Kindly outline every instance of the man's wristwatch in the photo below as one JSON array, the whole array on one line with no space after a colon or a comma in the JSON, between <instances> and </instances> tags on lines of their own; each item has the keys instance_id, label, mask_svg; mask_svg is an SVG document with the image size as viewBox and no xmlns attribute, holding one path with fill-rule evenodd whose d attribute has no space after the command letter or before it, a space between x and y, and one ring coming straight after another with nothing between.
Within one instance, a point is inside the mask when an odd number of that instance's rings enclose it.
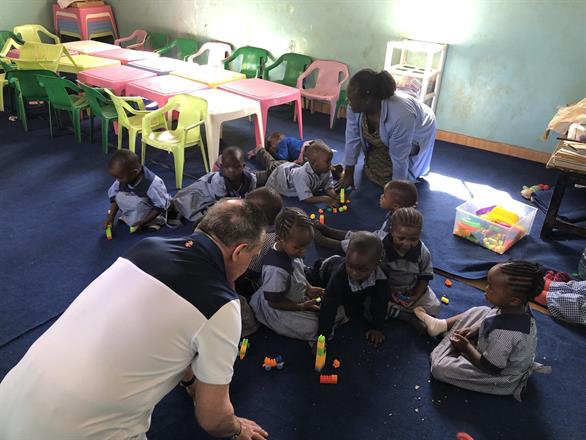
<instances>
[{"instance_id":1,"label":"man's wristwatch","mask_svg":"<svg viewBox=\"0 0 586 440\"><path fill-rule=\"evenodd\" d=\"M194 383L196 379L194 375L190 380L186 381L181 380L179 384L182 387L186 388Z\"/></svg>"},{"instance_id":2,"label":"man's wristwatch","mask_svg":"<svg viewBox=\"0 0 586 440\"><path fill-rule=\"evenodd\" d=\"M240 435L242 431L242 423L241 421L237 419L239 423L239 426L236 432L229 438L232 440L237 440Z\"/></svg>"}]
</instances>

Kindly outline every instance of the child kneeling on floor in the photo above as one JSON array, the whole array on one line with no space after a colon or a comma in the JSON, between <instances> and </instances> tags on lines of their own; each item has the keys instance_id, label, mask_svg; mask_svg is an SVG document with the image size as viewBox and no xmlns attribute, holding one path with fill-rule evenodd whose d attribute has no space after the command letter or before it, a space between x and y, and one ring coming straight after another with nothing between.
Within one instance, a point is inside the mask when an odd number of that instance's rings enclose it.
<instances>
[{"instance_id":1,"label":"child kneeling on floor","mask_svg":"<svg viewBox=\"0 0 586 440\"><path fill-rule=\"evenodd\" d=\"M346 315L350 317L363 315L364 305L369 302L370 315L373 319L368 323L365 335L367 340L376 346L383 342L384 336L382 332L389 299L389 288L387 276L380 267L383 249L381 240L373 233L360 231L352 234L348 245L346 257L335 255L326 259L322 262L318 261L314 266L310 280L316 284L325 288L319 318L318 334L328 337L333 334L334 327L339 318L339 307L343 306Z\"/></svg>"},{"instance_id":2,"label":"child kneeling on floor","mask_svg":"<svg viewBox=\"0 0 586 440\"><path fill-rule=\"evenodd\" d=\"M161 178L156 175L145 166L141 165L137 155L130 151L121 149L113 153L108 163L108 171L116 180L108 190L108 194L111 204L104 224L104 228L112 227L119 210L121 214L119 220L132 228L132 232L137 231L144 227L154 230L160 229L166 222L166 212L170 205L170 198L165 185Z\"/></svg>"},{"instance_id":3,"label":"child kneeling on floor","mask_svg":"<svg viewBox=\"0 0 586 440\"><path fill-rule=\"evenodd\" d=\"M431 374L438 380L469 390L500 395L512 395L518 400L530 374L535 371L548 373L550 369L534 362L537 339L536 323L527 304L544 289L544 271L540 265L530 262L513 260L492 267L488 273L487 282L486 298L494 307L474 307L461 314L445 319L439 319L429 316L422 307L415 310L416 316L425 324L429 335L434 336L447 332L440 343L431 354Z\"/></svg>"},{"instance_id":4,"label":"child kneeling on floor","mask_svg":"<svg viewBox=\"0 0 586 440\"><path fill-rule=\"evenodd\" d=\"M301 201L312 204L324 203L332 207L340 206L339 197L334 189L331 168L331 163L333 156L332 150L321 140L309 141L304 154L306 161L303 165L290 162L276 160L262 147L257 152L256 157L266 170L255 172L258 182L258 186L269 186L278 191L282 196L291 197L297 197Z\"/></svg>"},{"instance_id":5,"label":"child kneeling on floor","mask_svg":"<svg viewBox=\"0 0 586 440\"><path fill-rule=\"evenodd\" d=\"M303 257L307 247L313 240L313 228L307 214L298 208L285 208L277 217L275 223L275 244L268 252L263 262L262 273L262 286L255 292L250 301L250 305L259 321L280 335L308 341L314 340L317 332L319 307L315 299L323 293L323 288L311 286L306 279Z\"/></svg>"},{"instance_id":6,"label":"child kneeling on floor","mask_svg":"<svg viewBox=\"0 0 586 440\"><path fill-rule=\"evenodd\" d=\"M418 329L423 330L420 322L411 314L416 307L421 307L431 315L436 315L440 308L440 303L435 294L428 284L433 278L433 270L430 251L420 239L423 223L423 215L414 208L399 208L393 214L391 218L389 233L383 240L385 255L384 261L385 271L389 278L391 297L389 301L388 318L397 318L408 321Z\"/></svg>"}]
</instances>

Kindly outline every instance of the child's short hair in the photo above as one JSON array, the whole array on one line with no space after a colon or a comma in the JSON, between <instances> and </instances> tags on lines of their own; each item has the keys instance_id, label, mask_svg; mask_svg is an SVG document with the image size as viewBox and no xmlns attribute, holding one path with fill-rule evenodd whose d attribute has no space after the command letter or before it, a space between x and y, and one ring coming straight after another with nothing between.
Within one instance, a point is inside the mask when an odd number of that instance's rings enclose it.
<instances>
[{"instance_id":1,"label":"child's short hair","mask_svg":"<svg viewBox=\"0 0 586 440\"><path fill-rule=\"evenodd\" d=\"M298 208L286 207L277 216L275 222L275 228L276 236L282 239L289 239L294 228L303 228L311 231L313 227L311 222L306 213L302 210Z\"/></svg>"},{"instance_id":2,"label":"child's short hair","mask_svg":"<svg viewBox=\"0 0 586 440\"><path fill-rule=\"evenodd\" d=\"M412 227L417 228L421 230L423 226L423 217L421 213L416 209L412 207L404 207L396 210L391 217L391 226L396 226L400 225L406 227Z\"/></svg>"},{"instance_id":3,"label":"child's short hair","mask_svg":"<svg viewBox=\"0 0 586 440\"><path fill-rule=\"evenodd\" d=\"M331 155L333 156L333 152L331 149L323 140L317 139L318 140L313 140L308 143L304 151L304 155L307 160L311 160L317 155L321 153Z\"/></svg>"},{"instance_id":4,"label":"child's short hair","mask_svg":"<svg viewBox=\"0 0 586 440\"><path fill-rule=\"evenodd\" d=\"M224 149L221 156L222 158L222 163L226 162L230 160L234 160L240 162L244 162L245 159L243 150L239 147L235 146L231 146Z\"/></svg>"},{"instance_id":5,"label":"child's short hair","mask_svg":"<svg viewBox=\"0 0 586 440\"><path fill-rule=\"evenodd\" d=\"M245 196L245 200L261 209L264 213L267 219L268 225L273 225L277 216L283 207L283 203L281 195L277 191L270 187L265 186L265 187L258 188L252 191Z\"/></svg>"},{"instance_id":6,"label":"child's short hair","mask_svg":"<svg viewBox=\"0 0 586 440\"><path fill-rule=\"evenodd\" d=\"M382 258L383 248L382 242L379 237L371 232L363 231L353 232L350 238L346 254L356 252L368 261L378 261Z\"/></svg>"},{"instance_id":7,"label":"child's short hair","mask_svg":"<svg viewBox=\"0 0 586 440\"><path fill-rule=\"evenodd\" d=\"M129 150L124 149L120 149L115 151L111 156L108 161L108 169L117 168L123 170L129 170L135 168L140 168L140 161L137 155L133 152Z\"/></svg>"},{"instance_id":8,"label":"child's short hair","mask_svg":"<svg viewBox=\"0 0 586 440\"><path fill-rule=\"evenodd\" d=\"M545 270L540 264L521 260L510 260L498 265L498 269L507 276L509 285L515 295L520 297L525 303L533 299L543 291L545 283L544 278L545 274Z\"/></svg>"},{"instance_id":9,"label":"child's short hair","mask_svg":"<svg viewBox=\"0 0 586 440\"><path fill-rule=\"evenodd\" d=\"M268 150L271 146L271 142L273 139L277 139L282 136L284 136L284 134L280 132L275 132L266 138L265 143L265 149L267 149Z\"/></svg>"},{"instance_id":10,"label":"child's short hair","mask_svg":"<svg viewBox=\"0 0 586 440\"><path fill-rule=\"evenodd\" d=\"M394 194L394 198L397 204L401 207L414 207L417 205L418 195L417 189L415 185L411 182L402 180L392 180L387 182L384 188L384 192L391 192Z\"/></svg>"}]
</instances>

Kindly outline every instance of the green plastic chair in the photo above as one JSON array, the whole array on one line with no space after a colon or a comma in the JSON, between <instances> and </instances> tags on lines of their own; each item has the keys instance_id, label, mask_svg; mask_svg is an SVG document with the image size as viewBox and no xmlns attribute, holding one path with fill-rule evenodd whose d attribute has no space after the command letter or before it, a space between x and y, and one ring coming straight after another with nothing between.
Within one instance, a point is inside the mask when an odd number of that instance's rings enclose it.
<instances>
[{"instance_id":1,"label":"green plastic chair","mask_svg":"<svg viewBox=\"0 0 586 440\"><path fill-rule=\"evenodd\" d=\"M15 92L14 96L16 103L17 113L24 130L28 132L28 122L25 102L40 101L48 102L49 99L45 88L38 83L38 76L57 76L54 72L45 70L10 70L6 74L10 85L14 88Z\"/></svg>"},{"instance_id":2,"label":"green plastic chair","mask_svg":"<svg viewBox=\"0 0 586 440\"><path fill-rule=\"evenodd\" d=\"M228 70L235 70L230 68L230 64L240 58L240 68L239 72L245 74L247 78L257 78L262 76L263 70L266 63L269 59L273 59L272 55L265 49L250 46L247 46L236 49L230 56L224 60L224 68Z\"/></svg>"},{"instance_id":3,"label":"green plastic chair","mask_svg":"<svg viewBox=\"0 0 586 440\"><path fill-rule=\"evenodd\" d=\"M9 39L15 40L14 41L18 44L23 44L24 42L12 32L10 31L0 30L0 48L2 48L6 43Z\"/></svg>"},{"instance_id":4,"label":"green plastic chair","mask_svg":"<svg viewBox=\"0 0 586 440\"><path fill-rule=\"evenodd\" d=\"M174 49L175 55L176 53L176 58L184 61L191 55L197 52L199 48L199 44L196 40L185 38L177 38L169 44L163 48L159 49L155 51L161 55L166 55Z\"/></svg>"},{"instance_id":5,"label":"green plastic chair","mask_svg":"<svg viewBox=\"0 0 586 440\"><path fill-rule=\"evenodd\" d=\"M53 123L51 115L54 109L57 120L60 123L59 111L68 111L74 128L75 136L77 143L81 143L81 115L83 110L89 109L89 103L86 97L79 95L82 91L76 84L64 78L38 75L38 83L46 89L49 102L50 130L51 137L53 137ZM92 127L90 124L90 137L92 137ZM73 92L77 94L68 93Z\"/></svg>"},{"instance_id":6,"label":"green plastic chair","mask_svg":"<svg viewBox=\"0 0 586 440\"><path fill-rule=\"evenodd\" d=\"M148 32L147 38L145 42L145 50L156 51L162 49L168 46L170 42L169 36L165 34L154 32Z\"/></svg>"},{"instance_id":7,"label":"green plastic chair","mask_svg":"<svg viewBox=\"0 0 586 440\"><path fill-rule=\"evenodd\" d=\"M114 95L109 89L103 89L110 97L117 111L118 123L118 149L122 149L122 142L123 128L127 129L129 137L129 150L135 153L136 136L142 132L143 124L143 118L152 112L145 109L143 98L137 97L121 97ZM160 128L165 126L164 122L155 121L153 128ZM129 103L137 104L138 110L132 107Z\"/></svg>"},{"instance_id":8,"label":"green plastic chair","mask_svg":"<svg viewBox=\"0 0 586 440\"><path fill-rule=\"evenodd\" d=\"M50 32L44 27L40 25L34 24L23 25L14 27L13 32L23 41L28 42L32 42L43 43L42 37L43 35L47 37L47 39L52 40L54 44L59 44L60 40L58 36L55 35Z\"/></svg>"},{"instance_id":9,"label":"green plastic chair","mask_svg":"<svg viewBox=\"0 0 586 440\"><path fill-rule=\"evenodd\" d=\"M94 117L98 117L101 123L101 128L102 150L104 154L108 154L109 140L109 128L111 122L118 119L118 113L112 101L108 95L106 95L104 89L98 88L93 88L82 83L78 82L78 86L82 89L89 103L92 114L91 113L90 127L93 127ZM90 142L93 142L93 136L90 136ZM90 130L90 135L93 135L93 130Z\"/></svg>"},{"instance_id":10,"label":"green plastic chair","mask_svg":"<svg viewBox=\"0 0 586 440\"><path fill-rule=\"evenodd\" d=\"M182 188L185 148L199 145L206 172L210 172L200 129L206 118L208 105L204 99L186 94L181 94L173 97L161 108L152 112L144 117L142 129L142 149L141 160L144 165L147 145L172 153L174 158L176 185L177 190ZM171 122L174 112L179 112L176 129L171 129ZM156 126L160 123L164 123L165 131L154 131L152 127ZM166 114L169 121L164 118Z\"/></svg>"},{"instance_id":11,"label":"green plastic chair","mask_svg":"<svg viewBox=\"0 0 586 440\"><path fill-rule=\"evenodd\" d=\"M300 74L304 72L313 60L310 56L294 53L286 53L281 56L272 64L263 70L263 79L268 80L293 87L297 87L297 80ZM274 79L270 77L271 71L278 67L285 62L284 73L282 79Z\"/></svg>"}]
</instances>

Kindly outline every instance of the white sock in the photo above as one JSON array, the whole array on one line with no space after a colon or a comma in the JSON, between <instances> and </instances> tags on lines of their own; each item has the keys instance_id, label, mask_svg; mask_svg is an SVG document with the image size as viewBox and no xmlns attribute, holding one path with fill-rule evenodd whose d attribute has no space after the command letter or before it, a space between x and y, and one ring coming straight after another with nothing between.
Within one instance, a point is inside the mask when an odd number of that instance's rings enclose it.
<instances>
[{"instance_id":1,"label":"white sock","mask_svg":"<svg viewBox=\"0 0 586 440\"><path fill-rule=\"evenodd\" d=\"M430 336L436 336L447 331L447 320L443 319L438 319L428 315L422 307L418 307L414 309L415 315L426 325L427 331Z\"/></svg>"}]
</instances>

